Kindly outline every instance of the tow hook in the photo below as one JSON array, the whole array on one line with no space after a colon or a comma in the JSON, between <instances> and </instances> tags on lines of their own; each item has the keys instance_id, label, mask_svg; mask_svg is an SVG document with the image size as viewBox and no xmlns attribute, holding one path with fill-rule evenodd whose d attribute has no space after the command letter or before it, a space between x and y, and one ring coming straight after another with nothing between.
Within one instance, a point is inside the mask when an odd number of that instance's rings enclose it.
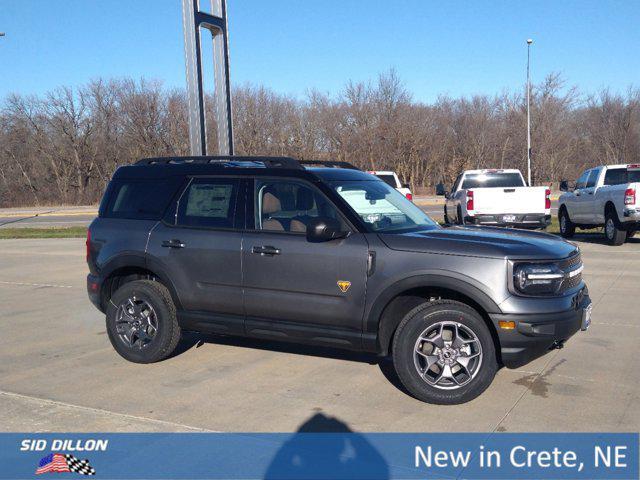
<instances>
[{"instance_id":1,"label":"tow hook","mask_svg":"<svg viewBox=\"0 0 640 480\"><path fill-rule=\"evenodd\" d=\"M554 341L550 349L562 349L564 346L565 340L559 340Z\"/></svg>"}]
</instances>

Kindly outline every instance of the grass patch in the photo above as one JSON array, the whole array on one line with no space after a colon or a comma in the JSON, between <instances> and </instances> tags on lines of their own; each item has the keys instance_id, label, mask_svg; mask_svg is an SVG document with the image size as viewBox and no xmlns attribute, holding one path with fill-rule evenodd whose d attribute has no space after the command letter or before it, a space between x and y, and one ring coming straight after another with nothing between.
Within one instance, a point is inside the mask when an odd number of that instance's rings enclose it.
<instances>
[{"instance_id":1,"label":"grass patch","mask_svg":"<svg viewBox=\"0 0 640 480\"><path fill-rule=\"evenodd\" d=\"M15 239L38 238L84 238L87 234L87 228L82 226L72 226L74 227L46 228L0 228L0 239Z\"/></svg>"}]
</instances>

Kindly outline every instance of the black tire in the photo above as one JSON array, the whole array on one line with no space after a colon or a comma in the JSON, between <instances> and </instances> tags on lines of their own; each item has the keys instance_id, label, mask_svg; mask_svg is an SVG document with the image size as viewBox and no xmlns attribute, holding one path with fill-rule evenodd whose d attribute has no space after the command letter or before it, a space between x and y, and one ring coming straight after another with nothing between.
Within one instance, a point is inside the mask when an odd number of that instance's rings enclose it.
<instances>
[{"instance_id":1,"label":"black tire","mask_svg":"<svg viewBox=\"0 0 640 480\"><path fill-rule=\"evenodd\" d=\"M464 225L464 219L463 219L461 206L458 206L457 209L457 214L456 223L459 225Z\"/></svg>"},{"instance_id":2,"label":"black tire","mask_svg":"<svg viewBox=\"0 0 640 480\"><path fill-rule=\"evenodd\" d=\"M614 208L608 207L605 213L605 221L604 234L608 244L614 246L620 246L627 240L627 232L620 227L616 212Z\"/></svg>"},{"instance_id":3,"label":"black tire","mask_svg":"<svg viewBox=\"0 0 640 480\"><path fill-rule=\"evenodd\" d=\"M563 205L559 211L558 216L560 232L563 238L572 238L575 233L576 225L571 222L570 218L567 211Z\"/></svg>"},{"instance_id":4,"label":"black tire","mask_svg":"<svg viewBox=\"0 0 640 480\"><path fill-rule=\"evenodd\" d=\"M450 218L449 218L446 205L444 207L444 222L446 225L450 225Z\"/></svg>"},{"instance_id":5,"label":"black tire","mask_svg":"<svg viewBox=\"0 0 640 480\"><path fill-rule=\"evenodd\" d=\"M175 305L167 288L163 285L157 282L149 280L137 280L125 284L114 293L108 305L106 315L106 327L109 338L115 350L125 359L137 363L152 363L165 359L174 351L181 337L181 330L178 324ZM151 338L146 338L144 342L137 337L144 345L130 346L118 331L117 324L118 318L122 313L121 308L128 304L128 299L134 299L142 304L152 307L156 326L155 332Z\"/></svg>"},{"instance_id":6,"label":"black tire","mask_svg":"<svg viewBox=\"0 0 640 480\"><path fill-rule=\"evenodd\" d=\"M485 322L478 312L466 304L451 300L438 300L423 303L406 314L396 330L392 345L392 357L394 368L402 384L411 395L424 402L436 404L460 404L470 401L485 391L492 382L498 368L495 346L492 336ZM476 365L475 373L467 377L466 381L460 382L462 386L436 387L426 381L418 370L417 361L414 357L419 358L415 353L424 332L443 324L456 323L456 331L461 326L474 334L481 347L480 361ZM438 372L424 368L424 372L428 375ZM440 363L431 365L431 369L439 369ZM440 353L447 353L441 349Z\"/></svg>"}]
</instances>

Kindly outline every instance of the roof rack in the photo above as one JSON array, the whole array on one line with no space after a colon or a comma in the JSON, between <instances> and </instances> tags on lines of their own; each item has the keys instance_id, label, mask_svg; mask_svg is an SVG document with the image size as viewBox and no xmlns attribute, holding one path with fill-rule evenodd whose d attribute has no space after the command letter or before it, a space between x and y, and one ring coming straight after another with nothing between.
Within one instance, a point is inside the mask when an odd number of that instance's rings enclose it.
<instances>
[{"instance_id":1,"label":"roof rack","mask_svg":"<svg viewBox=\"0 0 640 480\"><path fill-rule=\"evenodd\" d=\"M303 168L297 160L287 157L271 157L249 156L177 156L175 157L161 157L147 158L139 160L135 165L174 165L197 164L215 164L227 167L272 168L294 169L299 170Z\"/></svg>"},{"instance_id":2,"label":"roof rack","mask_svg":"<svg viewBox=\"0 0 640 480\"><path fill-rule=\"evenodd\" d=\"M307 160L301 161L288 157L235 156L177 156L173 157L156 157L141 159L135 165L174 165L197 164L215 164L226 167L265 168L278 168L300 170L305 168L305 166L318 166L334 168L342 168L356 170L360 170L349 162L339 161Z\"/></svg>"},{"instance_id":3,"label":"roof rack","mask_svg":"<svg viewBox=\"0 0 640 480\"><path fill-rule=\"evenodd\" d=\"M360 169L350 163L343 161L335 161L313 160L303 160L298 163L304 166L307 165L311 166L312 165L316 165L324 167L337 168L342 168L356 170Z\"/></svg>"}]
</instances>

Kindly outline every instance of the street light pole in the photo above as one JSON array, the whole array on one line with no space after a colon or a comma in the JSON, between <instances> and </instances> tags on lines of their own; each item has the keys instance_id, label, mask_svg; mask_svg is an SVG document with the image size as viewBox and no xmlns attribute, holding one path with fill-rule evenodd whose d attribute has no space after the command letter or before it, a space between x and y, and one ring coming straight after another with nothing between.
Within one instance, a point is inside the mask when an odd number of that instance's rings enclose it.
<instances>
[{"instance_id":1,"label":"street light pole","mask_svg":"<svg viewBox=\"0 0 640 480\"><path fill-rule=\"evenodd\" d=\"M530 47L533 42L533 39L527 39L527 157L528 181L528 185L531 186L531 135L530 112Z\"/></svg>"}]
</instances>

